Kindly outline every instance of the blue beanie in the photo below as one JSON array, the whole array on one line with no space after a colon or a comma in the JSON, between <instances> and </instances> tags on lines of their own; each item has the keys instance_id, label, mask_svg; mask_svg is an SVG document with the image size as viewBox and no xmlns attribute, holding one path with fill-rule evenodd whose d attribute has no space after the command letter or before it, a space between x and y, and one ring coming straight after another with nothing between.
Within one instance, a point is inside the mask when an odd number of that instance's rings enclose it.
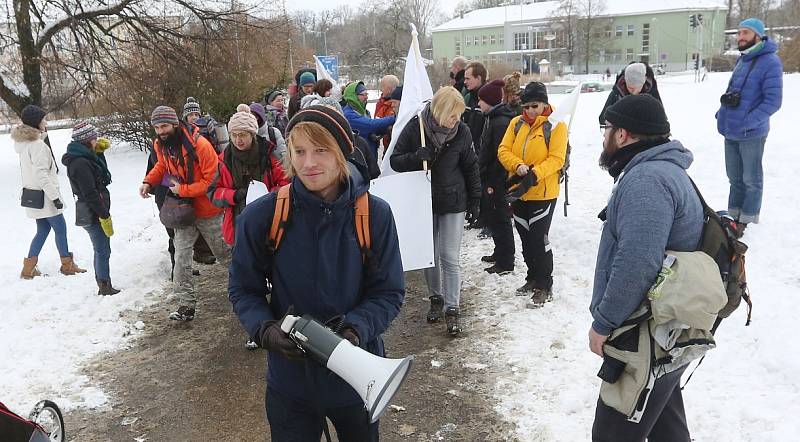
<instances>
[{"instance_id":1,"label":"blue beanie","mask_svg":"<svg viewBox=\"0 0 800 442\"><path fill-rule=\"evenodd\" d=\"M758 36L763 38L766 35L764 23L760 20L756 18L748 18L739 23L738 28L746 28L751 30L757 34Z\"/></svg>"},{"instance_id":2,"label":"blue beanie","mask_svg":"<svg viewBox=\"0 0 800 442\"><path fill-rule=\"evenodd\" d=\"M316 80L314 76L311 72L304 72L300 77L300 82L299 82L301 87L307 84L312 84L316 83Z\"/></svg>"}]
</instances>

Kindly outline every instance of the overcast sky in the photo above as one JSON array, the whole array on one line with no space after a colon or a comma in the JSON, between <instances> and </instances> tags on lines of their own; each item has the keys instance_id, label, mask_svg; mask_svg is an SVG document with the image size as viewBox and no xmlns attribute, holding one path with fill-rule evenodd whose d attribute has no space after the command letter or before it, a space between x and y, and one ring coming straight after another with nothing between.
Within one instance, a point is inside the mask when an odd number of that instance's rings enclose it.
<instances>
[{"instance_id":1,"label":"overcast sky","mask_svg":"<svg viewBox=\"0 0 800 442\"><path fill-rule=\"evenodd\" d=\"M351 0L286 0L286 6L288 11L291 12L304 9L313 10L334 9L342 5L349 4L354 10L363 2L358 0L355 1ZM440 11L447 15L451 15L456 6L461 0L438 0Z\"/></svg>"}]
</instances>

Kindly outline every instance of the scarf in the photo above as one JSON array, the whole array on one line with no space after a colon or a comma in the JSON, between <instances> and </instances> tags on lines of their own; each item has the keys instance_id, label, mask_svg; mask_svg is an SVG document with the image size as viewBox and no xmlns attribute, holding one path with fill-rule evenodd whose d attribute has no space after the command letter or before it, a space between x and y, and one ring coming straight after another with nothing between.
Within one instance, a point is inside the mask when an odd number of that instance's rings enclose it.
<instances>
[{"instance_id":1,"label":"scarf","mask_svg":"<svg viewBox=\"0 0 800 442\"><path fill-rule=\"evenodd\" d=\"M435 152L441 150L444 144L454 139L458 131L459 125L458 123L452 128L447 128L439 124L432 115L431 108L430 102L423 110L420 117L423 119L423 124L426 137L432 141L433 145L432 147Z\"/></svg>"},{"instance_id":2,"label":"scarf","mask_svg":"<svg viewBox=\"0 0 800 442\"><path fill-rule=\"evenodd\" d=\"M96 165L99 170L99 175L102 182L106 186L111 183L111 175L106 162L104 155L99 156L83 143L73 141L68 144L67 152L70 156L77 157L82 157L87 159L91 162Z\"/></svg>"},{"instance_id":3,"label":"scarf","mask_svg":"<svg viewBox=\"0 0 800 442\"><path fill-rule=\"evenodd\" d=\"M230 146L232 159L232 172L234 187L237 189L247 188L252 180L262 181L261 170L261 158L259 145L254 136L251 148L245 151L240 150L232 145Z\"/></svg>"},{"instance_id":4,"label":"scarf","mask_svg":"<svg viewBox=\"0 0 800 442\"><path fill-rule=\"evenodd\" d=\"M608 169L609 174L616 180L625 168L635 156L653 147L663 144L668 141L668 138L662 138L650 141L641 141L631 144L619 149L612 155L610 165Z\"/></svg>"},{"instance_id":5,"label":"scarf","mask_svg":"<svg viewBox=\"0 0 800 442\"><path fill-rule=\"evenodd\" d=\"M759 51L764 47L764 41L762 40L756 44L740 52L744 55L758 52Z\"/></svg>"},{"instance_id":6,"label":"scarf","mask_svg":"<svg viewBox=\"0 0 800 442\"><path fill-rule=\"evenodd\" d=\"M344 99L349 106L360 115L363 116L367 113L365 104L360 101L356 93L356 89L359 84L363 84L363 82L352 82L346 86L343 96Z\"/></svg>"}]
</instances>

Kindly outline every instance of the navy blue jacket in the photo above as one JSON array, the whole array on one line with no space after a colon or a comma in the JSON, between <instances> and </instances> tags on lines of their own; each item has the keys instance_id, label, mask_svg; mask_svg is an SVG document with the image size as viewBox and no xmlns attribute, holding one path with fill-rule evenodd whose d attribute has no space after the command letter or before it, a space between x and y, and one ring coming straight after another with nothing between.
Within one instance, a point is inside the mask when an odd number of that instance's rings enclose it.
<instances>
[{"instance_id":1,"label":"navy blue jacket","mask_svg":"<svg viewBox=\"0 0 800 442\"><path fill-rule=\"evenodd\" d=\"M353 131L358 131L360 136L367 140L369 146L376 159L378 156L378 143L379 137L387 133L389 127L395 123L396 117L394 116L373 119L366 115L361 115L347 104L343 109L343 114L348 121Z\"/></svg>"},{"instance_id":2,"label":"navy blue jacket","mask_svg":"<svg viewBox=\"0 0 800 442\"><path fill-rule=\"evenodd\" d=\"M739 106L735 108L728 108L722 104L716 116L718 132L727 139L734 140L741 140L766 137L769 131L769 117L781 107L782 101L782 63L777 54L778 48L777 44L765 36L763 48L756 52L742 55L734 68L730 84L727 91L740 91L741 99ZM745 78L753 62L755 64L745 84Z\"/></svg>"},{"instance_id":3,"label":"navy blue jacket","mask_svg":"<svg viewBox=\"0 0 800 442\"><path fill-rule=\"evenodd\" d=\"M384 356L382 334L399 312L405 295L404 276L395 224L389 204L377 197L369 195L372 260L369 271L364 267L354 224L354 204L356 197L367 191L368 185L357 172L349 179L342 195L334 203L327 203L307 190L297 177L292 180L291 198L292 206L284 236L274 257L267 247L270 226L276 203L276 192L271 193L248 205L236 221L236 237L229 273L229 298L236 314L247 333L253 337L263 321L281 319L290 305L294 305L294 315L310 314L322 323L338 315L345 315L345 322L354 328L364 349L376 355ZM294 399L310 401L317 400L323 407L336 407L361 403L361 399L349 385L316 362L307 358L305 364L291 362L280 355L269 352L267 382L269 387ZM271 300L266 299L268 279L271 284Z\"/></svg>"}]
</instances>

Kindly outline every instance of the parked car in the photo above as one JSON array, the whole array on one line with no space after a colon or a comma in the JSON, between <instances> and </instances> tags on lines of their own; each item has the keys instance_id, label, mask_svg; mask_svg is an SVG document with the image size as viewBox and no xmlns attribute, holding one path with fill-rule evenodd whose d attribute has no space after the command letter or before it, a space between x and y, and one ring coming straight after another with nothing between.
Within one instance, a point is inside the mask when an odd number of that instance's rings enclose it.
<instances>
[{"instance_id":1,"label":"parked car","mask_svg":"<svg viewBox=\"0 0 800 442\"><path fill-rule=\"evenodd\" d=\"M581 85L581 93L592 92L597 92L602 91L604 90L603 86L599 83L593 82L586 82Z\"/></svg>"}]
</instances>

